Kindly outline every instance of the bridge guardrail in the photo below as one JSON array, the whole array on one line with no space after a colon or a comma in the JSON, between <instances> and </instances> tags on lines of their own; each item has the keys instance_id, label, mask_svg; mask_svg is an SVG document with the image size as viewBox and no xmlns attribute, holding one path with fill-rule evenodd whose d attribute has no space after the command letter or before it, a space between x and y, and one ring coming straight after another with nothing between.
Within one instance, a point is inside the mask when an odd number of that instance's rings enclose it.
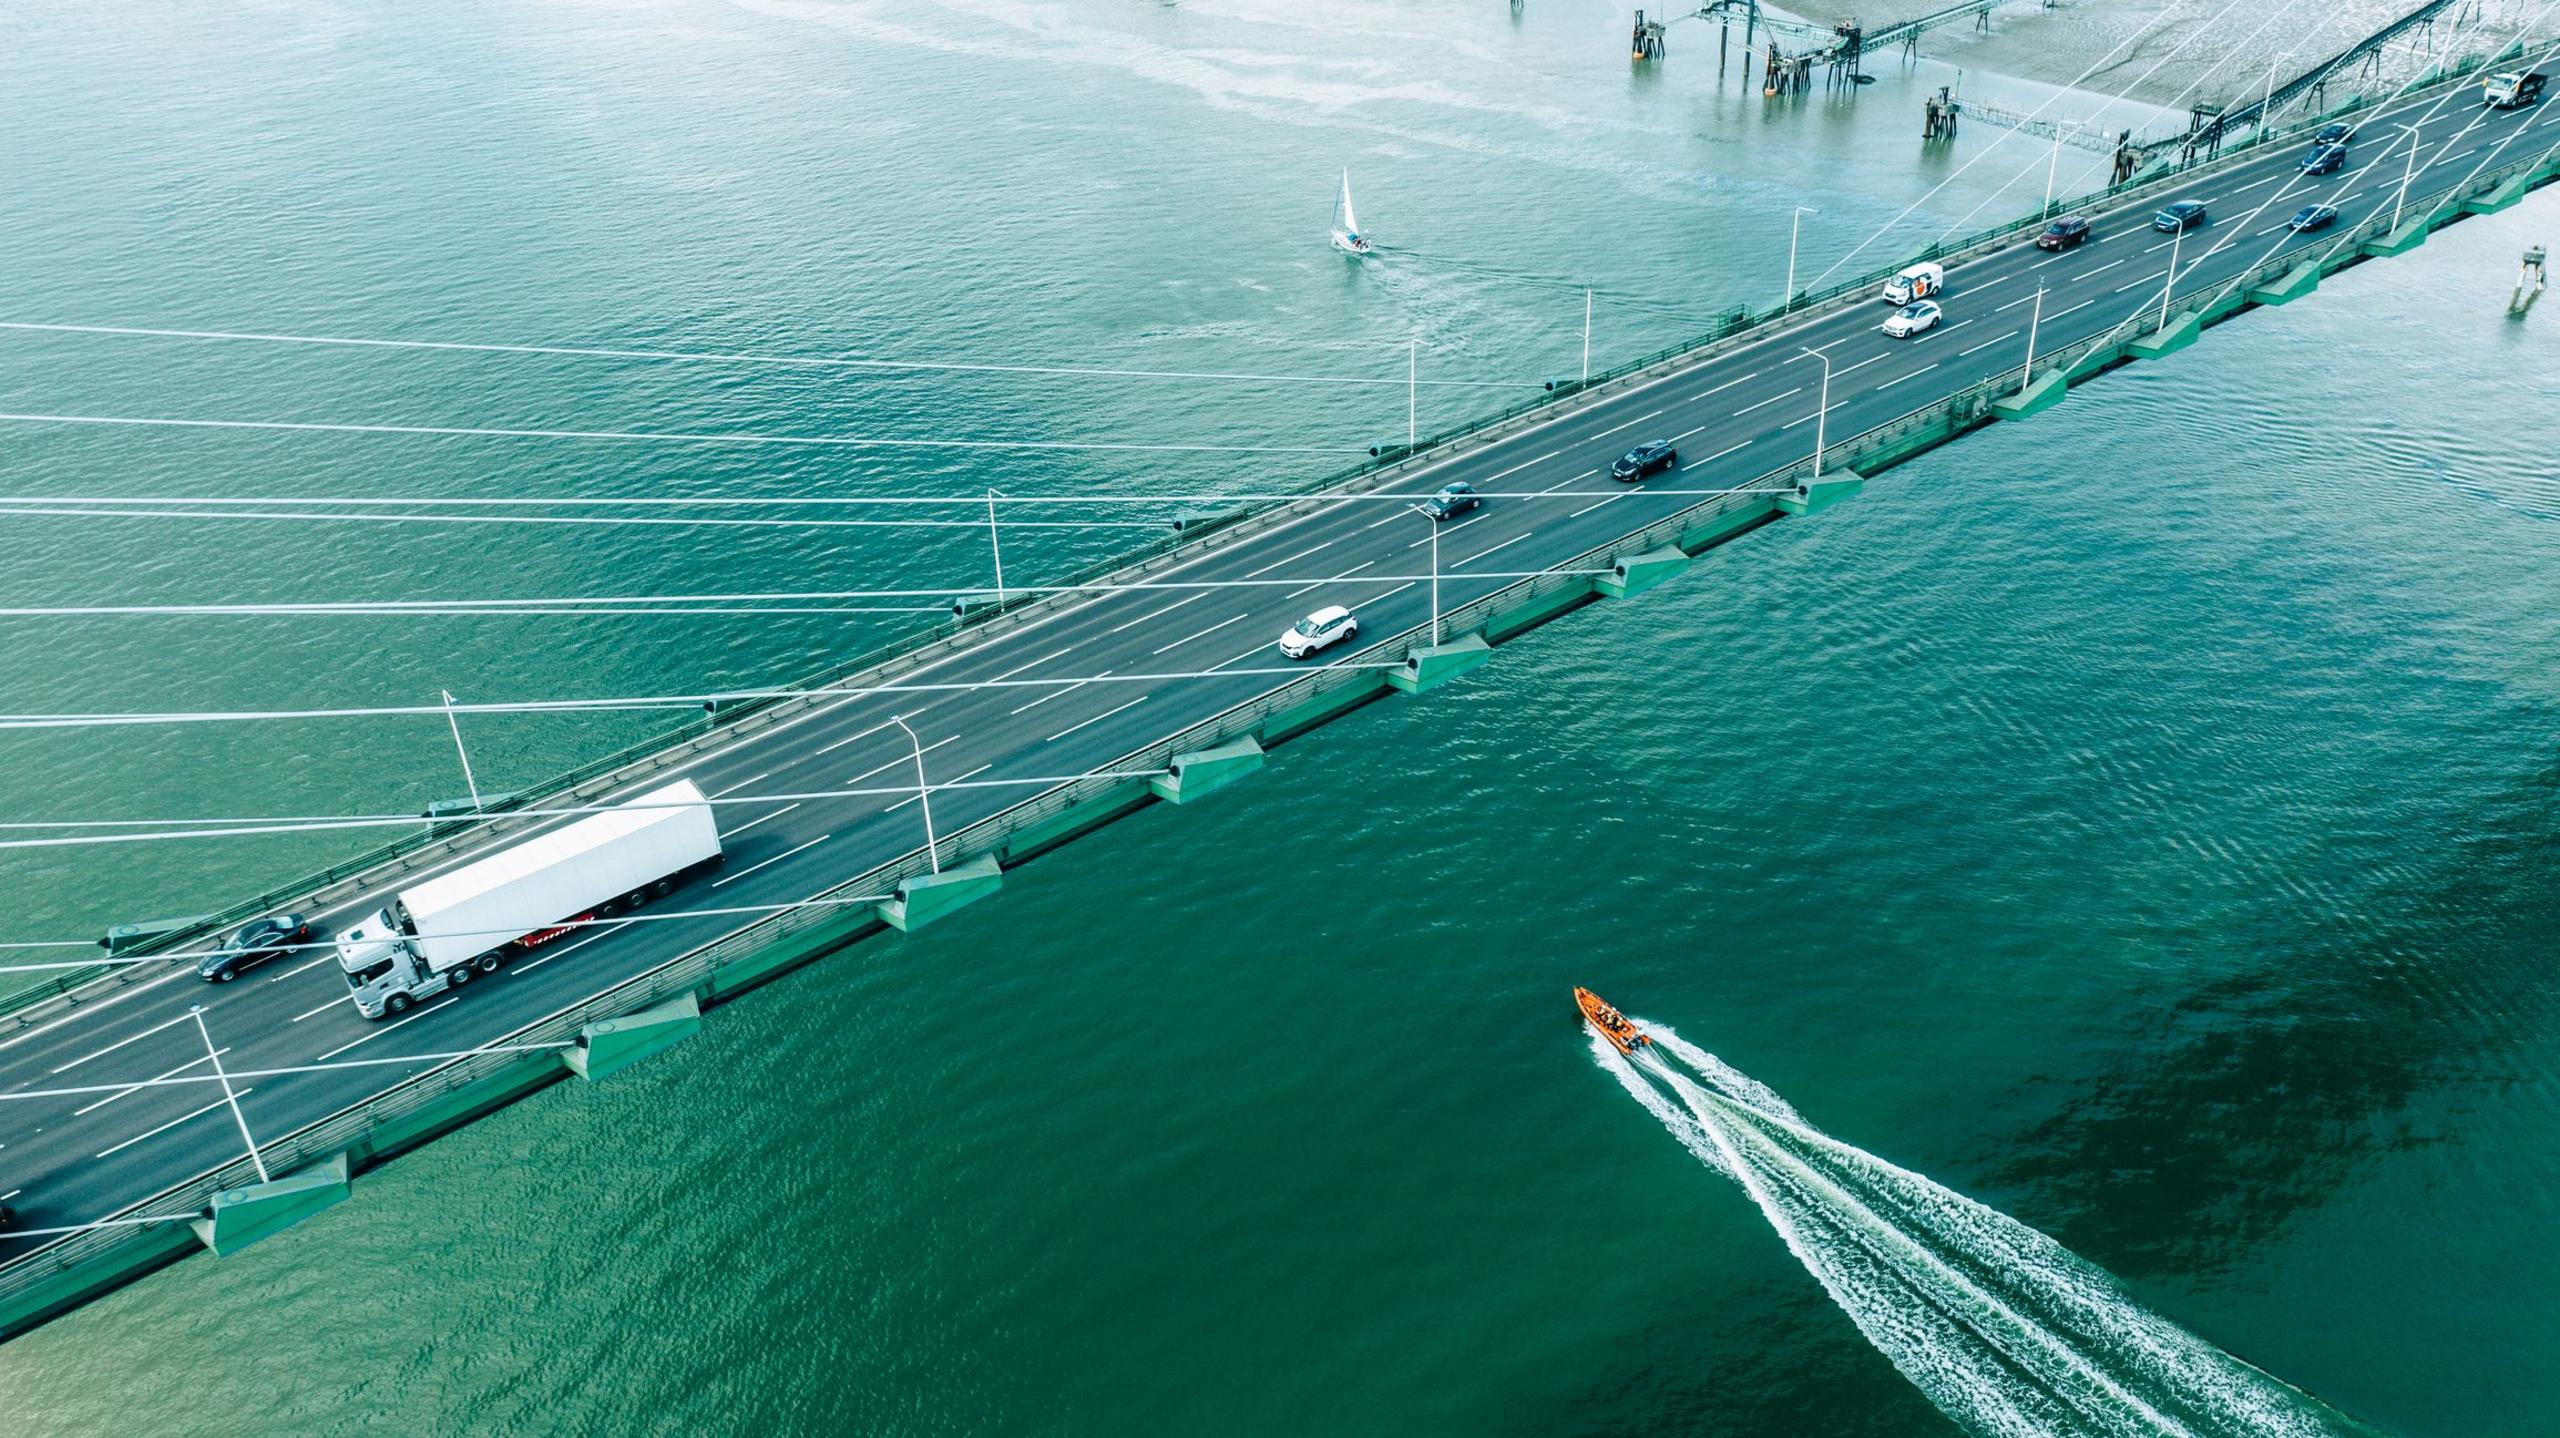
<instances>
[{"instance_id":1,"label":"bridge guardrail","mask_svg":"<svg viewBox=\"0 0 2560 1438\"><path fill-rule=\"evenodd\" d=\"M884 898L903 880L931 871L932 859L920 848L814 896L813 906L772 914L492 1041L492 1046L567 1045L583 1026L703 989L718 969L822 925L840 923L849 905L817 907L818 901ZM546 1055L483 1052L436 1066L261 1147L269 1170L284 1174L359 1146L381 1126L526 1063L557 1062ZM1585 585L1615 557L1660 547L1717 515L1766 502L1812 464L1809 456L1770 471L1740 490L1711 496L1545 571L1511 583L1442 615L1441 629L1451 636L1480 631L1494 617L1572 585ZM1269 718L1349 685L1378 685L1378 663L1366 659L1360 668L1325 666L1104 765L1105 770L1162 769L1174 754L1205 748L1252 731ZM1962 429L1980 421L1992 399L2013 390L2016 380L1986 380L1825 447L1824 469L1845 472L1934 428ZM949 859L1000 851L1008 840L1138 781L1090 776L1056 787L941 837L937 850ZM0 1306L58 1273L141 1240L149 1230L127 1225L65 1236L0 1265ZM215 1193L256 1181L256 1169L245 1155L110 1215L117 1218L159 1215L180 1223L204 1211ZM2412 198L2407 213L2426 217L2551 163L2546 150ZM2092 358L2162 327L2157 312L2146 308L2133 323L2049 352L2037 368L2069 373ZM2212 310L2217 295L2241 294L2306 262L2298 253L2264 260L2239 277L2199 288L2172 302L2173 317ZM2379 214L2330 247L2340 266L2355 262L2362 240L2390 233ZM1386 638L1361 653L1401 659L1429 637L1427 623Z\"/></svg>"}]
</instances>

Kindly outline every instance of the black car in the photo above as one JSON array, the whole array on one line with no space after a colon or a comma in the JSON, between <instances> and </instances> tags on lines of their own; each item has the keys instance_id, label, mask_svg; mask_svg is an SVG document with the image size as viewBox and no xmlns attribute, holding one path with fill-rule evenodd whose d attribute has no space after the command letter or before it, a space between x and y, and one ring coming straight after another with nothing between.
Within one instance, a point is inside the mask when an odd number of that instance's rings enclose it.
<instances>
[{"instance_id":1,"label":"black car","mask_svg":"<svg viewBox=\"0 0 2560 1438\"><path fill-rule=\"evenodd\" d=\"M2316 146L2299 161L2299 169L2306 175L2325 175L2338 171L2343 167L2347 154L2346 146L2342 144L2321 144Z\"/></svg>"},{"instance_id":2,"label":"black car","mask_svg":"<svg viewBox=\"0 0 2560 1438\"><path fill-rule=\"evenodd\" d=\"M2334 206L2322 204L2313 204L2300 209L2288 222L2289 230L2298 233L2314 231L2325 228L2334 222L2339 216L2339 210Z\"/></svg>"},{"instance_id":3,"label":"black car","mask_svg":"<svg viewBox=\"0 0 2560 1438\"><path fill-rule=\"evenodd\" d=\"M225 943L199 957L197 973L208 982L228 982L249 967L286 952L310 939L312 929L305 915L285 914L254 920L236 931Z\"/></svg>"},{"instance_id":4,"label":"black car","mask_svg":"<svg viewBox=\"0 0 2560 1438\"><path fill-rule=\"evenodd\" d=\"M2089 219L2079 216L2066 216L2054 219L2034 241L2039 248L2056 251L2083 243L2090 237L2091 229Z\"/></svg>"},{"instance_id":5,"label":"black car","mask_svg":"<svg viewBox=\"0 0 2560 1438\"><path fill-rule=\"evenodd\" d=\"M2183 200L2166 205L2155 217L2153 224L2156 231L2175 233L2206 223L2208 216L2206 205L2201 201Z\"/></svg>"},{"instance_id":6,"label":"black car","mask_svg":"<svg viewBox=\"0 0 2560 1438\"><path fill-rule=\"evenodd\" d=\"M1484 498L1465 481L1453 481L1422 502L1419 507L1426 516L1435 521L1447 520L1480 507Z\"/></svg>"},{"instance_id":7,"label":"black car","mask_svg":"<svg viewBox=\"0 0 2560 1438\"><path fill-rule=\"evenodd\" d=\"M1676 463L1676 450L1669 440L1643 443L1630 450L1613 463L1610 471L1613 478L1621 482L1635 482L1652 473L1668 469Z\"/></svg>"},{"instance_id":8,"label":"black car","mask_svg":"<svg viewBox=\"0 0 2560 1438\"><path fill-rule=\"evenodd\" d=\"M2313 137L2314 145L2344 145L2353 134L2353 126L2343 122L2334 122L2321 128Z\"/></svg>"}]
</instances>

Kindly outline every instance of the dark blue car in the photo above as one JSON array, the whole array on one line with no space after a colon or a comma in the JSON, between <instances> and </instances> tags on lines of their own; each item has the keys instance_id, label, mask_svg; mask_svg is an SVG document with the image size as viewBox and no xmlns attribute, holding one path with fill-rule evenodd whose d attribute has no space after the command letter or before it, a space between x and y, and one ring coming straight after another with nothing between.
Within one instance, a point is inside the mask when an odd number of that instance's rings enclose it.
<instances>
[{"instance_id":1,"label":"dark blue car","mask_svg":"<svg viewBox=\"0 0 2560 1438\"><path fill-rule=\"evenodd\" d=\"M1611 470L1612 477L1621 482L1635 482L1654 472L1667 469L1676 463L1676 450L1670 441L1664 440L1641 444L1630 450L1613 463Z\"/></svg>"},{"instance_id":2,"label":"dark blue car","mask_svg":"<svg viewBox=\"0 0 2560 1438\"><path fill-rule=\"evenodd\" d=\"M2288 222L2289 229L2296 233L2310 232L2326 228L2338 218L2339 212L2335 206L2319 204L2302 207Z\"/></svg>"},{"instance_id":3,"label":"dark blue car","mask_svg":"<svg viewBox=\"0 0 2560 1438\"><path fill-rule=\"evenodd\" d=\"M2306 175L2325 175L2338 171L2343 167L2347 154L2346 146L2342 144L2318 144L2299 161L2299 169Z\"/></svg>"}]
</instances>

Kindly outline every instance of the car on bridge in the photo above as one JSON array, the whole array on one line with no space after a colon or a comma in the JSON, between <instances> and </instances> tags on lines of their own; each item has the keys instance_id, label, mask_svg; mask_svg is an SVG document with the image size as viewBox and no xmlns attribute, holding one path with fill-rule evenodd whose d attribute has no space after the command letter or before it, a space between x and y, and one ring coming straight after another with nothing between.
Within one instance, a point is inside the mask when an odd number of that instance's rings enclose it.
<instances>
[{"instance_id":1,"label":"car on bridge","mask_svg":"<svg viewBox=\"0 0 2560 1438\"><path fill-rule=\"evenodd\" d=\"M2352 137L2354 126L2344 122L2334 122L2322 127L2313 137L2313 143L2317 145L2344 144Z\"/></svg>"},{"instance_id":2,"label":"car on bridge","mask_svg":"<svg viewBox=\"0 0 2560 1438\"><path fill-rule=\"evenodd\" d=\"M2287 223L2289 230L2295 233L2304 233L2326 228L2339 218L2339 210L2335 206L2323 204L2307 205L2295 213Z\"/></svg>"},{"instance_id":3,"label":"car on bridge","mask_svg":"<svg viewBox=\"0 0 2560 1438\"><path fill-rule=\"evenodd\" d=\"M1939 294L1944 289L1945 273L1941 264L1923 262L1906 267L1888 280L1882 291L1882 300L1895 305L1904 305Z\"/></svg>"},{"instance_id":4,"label":"car on bridge","mask_svg":"<svg viewBox=\"0 0 2560 1438\"><path fill-rule=\"evenodd\" d=\"M2082 244L2091 237L2091 224L2086 217L2073 215L2056 218L2036 237L2035 244L2040 249L2056 251Z\"/></svg>"},{"instance_id":5,"label":"car on bridge","mask_svg":"<svg viewBox=\"0 0 2560 1438\"><path fill-rule=\"evenodd\" d=\"M2194 200L2181 200L2167 205L2157 213L2153 222L2154 229L2161 232L2175 233L2205 224L2209 217L2206 203Z\"/></svg>"},{"instance_id":6,"label":"car on bridge","mask_svg":"<svg viewBox=\"0 0 2560 1438\"><path fill-rule=\"evenodd\" d=\"M1483 502L1483 496L1465 481L1451 481L1417 506L1425 516L1435 521L1444 521L1479 508Z\"/></svg>"},{"instance_id":7,"label":"car on bridge","mask_svg":"<svg viewBox=\"0 0 2560 1438\"><path fill-rule=\"evenodd\" d=\"M1357 634L1357 619L1347 608L1336 605L1322 608L1312 613L1285 632L1279 640L1279 648L1286 657L1300 660Z\"/></svg>"},{"instance_id":8,"label":"car on bridge","mask_svg":"<svg viewBox=\"0 0 2560 1438\"><path fill-rule=\"evenodd\" d=\"M1637 482L1652 473L1671 468L1677 461L1676 449L1670 440L1658 440L1639 444L1622 455L1611 467L1611 476L1619 482Z\"/></svg>"},{"instance_id":9,"label":"car on bridge","mask_svg":"<svg viewBox=\"0 0 2560 1438\"><path fill-rule=\"evenodd\" d=\"M311 938L312 929L307 917L297 914L282 914L254 920L235 931L225 943L199 956L196 972L206 982L228 982L252 966L290 951Z\"/></svg>"},{"instance_id":10,"label":"car on bridge","mask_svg":"<svg viewBox=\"0 0 2560 1438\"><path fill-rule=\"evenodd\" d=\"M1935 327L1942 319L1942 308L1936 302L1922 301L1904 307L1888 318L1881 327L1881 333L1893 338L1910 338Z\"/></svg>"},{"instance_id":11,"label":"car on bridge","mask_svg":"<svg viewBox=\"0 0 2560 1438\"><path fill-rule=\"evenodd\" d=\"M2317 144L2297 163L2302 174L2314 176L2331 174L2343 168L2347 155L2347 147L2342 143L2329 144Z\"/></svg>"}]
</instances>

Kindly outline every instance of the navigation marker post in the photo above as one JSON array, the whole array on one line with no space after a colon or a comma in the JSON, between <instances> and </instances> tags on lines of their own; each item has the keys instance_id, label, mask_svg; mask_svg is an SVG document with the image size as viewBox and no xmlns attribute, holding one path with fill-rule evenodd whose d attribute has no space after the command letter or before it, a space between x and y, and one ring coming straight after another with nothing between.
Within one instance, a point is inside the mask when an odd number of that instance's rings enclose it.
<instances>
[{"instance_id":1,"label":"navigation marker post","mask_svg":"<svg viewBox=\"0 0 2560 1438\"><path fill-rule=\"evenodd\" d=\"M450 727L470 795L473 810L478 813L483 806L476 782L458 726L458 717L453 708L456 700L449 690L440 689L440 694L447 713Z\"/></svg>"},{"instance_id":2,"label":"navigation marker post","mask_svg":"<svg viewBox=\"0 0 2560 1438\"><path fill-rule=\"evenodd\" d=\"M891 722L908 735L914 748L914 758L918 787L918 798L928 839L928 859L932 872L939 874L938 843L935 834L930 808L929 787L927 783L921 741L901 716L892 716Z\"/></svg>"},{"instance_id":3,"label":"navigation marker post","mask_svg":"<svg viewBox=\"0 0 2560 1438\"><path fill-rule=\"evenodd\" d=\"M1797 270L1797 245L1801 219L1805 213L1819 213L1817 208L1798 205L1791 223L1790 246L1786 295L1782 296L1781 312L1791 306L1795 293L1795 285Z\"/></svg>"}]
</instances>

